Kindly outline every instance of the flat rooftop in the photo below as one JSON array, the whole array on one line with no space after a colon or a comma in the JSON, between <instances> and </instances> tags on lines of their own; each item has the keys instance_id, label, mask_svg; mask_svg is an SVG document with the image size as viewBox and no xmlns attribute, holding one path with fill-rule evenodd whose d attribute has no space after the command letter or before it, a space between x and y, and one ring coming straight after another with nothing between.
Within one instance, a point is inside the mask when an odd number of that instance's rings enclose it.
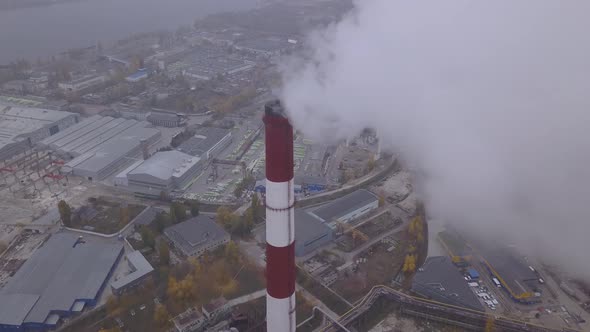
<instances>
[{"instance_id":1,"label":"flat rooftop","mask_svg":"<svg viewBox=\"0 0 590 332\"><path fill-rule=\"evenodd\" d=\"M77 116L73 113L35 108L15 107L0 103L0 147L7 144L15 142L18 137L35 131L44 127L52 124L70 116Z\"/></svg>"},{"instance_id":2,"label":"flat rooftop","mask_svg":"<svg viewBox=\"0 0 590 332\"><path fill-rule=\"evenodd\" d=\"M177 149L178 150L193 156L200 156L204 154L211 149L220 141L232 131L224 129L212 127L205 127L200 130L192 137L186 141L181 144Z\"/></svg>"},{"instance_id":3,"label":"flat rooftop","mask_svg":"<svg viewBox=\"0 0 590 332\"><path fill-rule=\"evenodd\" d=\"M328 233L332 232L332 229L323 222L318 218L306 211L301 209L295 209L295 235L298 242L303 242L305 245L308 242L315 240L319 237Z\"/></svg>"},{"instance_id":4,"label":"flat rooftop","mask_svg":"<svg viewBox=\"0 0 590 332\"><path fill-rule=\"evenodd\" d=\"M24 323L44 324L51 314L57 312L69 312L77 300L94 302L123 250L122 244L102 239L92 238L84 238L81 244L77 234L63 233L57 233L50 237L16 273L0 291L0 324L13 325L20 325Z\"/></svg>"},{"instance_id":5,"label":"flat rooftop","mask_svg":"<svg viewBox=\"0 0 590 332\"><path fill-rule=\"evenodd\" d=\"M419 268L414 277L412 284L412 291L425 297L430 298L436 301L480 311L484 311L483 307L476 295L472 291L459 271L449 258L445 256L437 256L433 257L428 257L423 265Z\"/></svg>"},{"instance_id":6,"label":"flat rooftop","mask_svg":"<svg viewBox=\"0 0 590 332\"><path fill-rule=\"evenodd\" d=\"M126 255L128 263L132 269L132 272L122 277L115 281L111 283L112 288L116 289L120 289L128 285L152 272L154 270L150 263L146 259L141 253L141 252L136 250Z\"/></svg>"},{"instance_id":7,"label":"flat rooftop","mask_svg":"<svg viewBox=\"0 0 590 332\"><path fill-rule=\"evenodd\" d=\"M332 201L312 211L312 213L322 219L323 221L328 222L338 219L346 215L371 203L378 201L378 198L372 193L364 189L359 189L347 195Z\"/></svg>"},{"instance_id":8,"label":"flat rooftop","mask_svg":"<svg viewBox=\"0 0 590 332\"><path fill-rule=\"evenodd\" d=\"M517 296L526 293L530 293L535 292L533 288L538 281L538 277L536 273L531 270L523 260L519 259L507 248L482 248L482 254L484 258L494 271L497 273L504 285L512 294Z\"/></svg>"},{"instance_id":9,"label":"flat rooftop","mask_svg":"<svg viewBox=\"0 0 590 332\"><path fill-rule=\"evenodd\" d=\"M443 246L447 249L452 256L467 256L472 254L472 249L468 246L463 238L459 235L451 231L443 231L438 233L439 240L443 242Z\"/></svg>"},{"instance_id":10,"label":"flat rooftop","mask_svg":"<svg viewBox=\"0 0 590 332\"><path fill-rule=\"evenodd\" d=\"M208 216L199 216L169 227L164 230L164 234L176 244L180 246L182 251L186 254L197 251L203 246L210 242L216 241L228 235L226 231Z\"/></svg>"},{"instance_id":11,"label":"flat rooftop","mask_svg":"<svg viewBox=\"0 0 590 332\"><path fill-rule=\"evenodd\" d=\"M148 175L163 180L168 180L174 177L180 177L186 172L199 162L200 158L189 155L178 151L173 150L171 151L166 151L158 152L142 163L134 169L128 172L128 176L141 175Z\"/></svg>"}]
</instances>

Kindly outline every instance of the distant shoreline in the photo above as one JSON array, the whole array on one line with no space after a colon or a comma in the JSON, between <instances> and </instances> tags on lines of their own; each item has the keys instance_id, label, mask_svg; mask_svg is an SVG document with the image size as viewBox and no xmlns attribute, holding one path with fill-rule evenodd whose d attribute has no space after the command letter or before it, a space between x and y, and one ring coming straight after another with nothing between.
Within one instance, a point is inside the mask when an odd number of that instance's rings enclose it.
<instances>
[{"instance_id":1,"label":"distant shoreline","mask_svg":"<svg viewBox=\"0 0 590 332\"><path fill-rule=\"evenodd\" d=\"M0 11L9 11L23 9L41 7L45 7L53 5L71 2L76 2L87 1L85 0L0 0Z\"/></svg>"}]
</instances>

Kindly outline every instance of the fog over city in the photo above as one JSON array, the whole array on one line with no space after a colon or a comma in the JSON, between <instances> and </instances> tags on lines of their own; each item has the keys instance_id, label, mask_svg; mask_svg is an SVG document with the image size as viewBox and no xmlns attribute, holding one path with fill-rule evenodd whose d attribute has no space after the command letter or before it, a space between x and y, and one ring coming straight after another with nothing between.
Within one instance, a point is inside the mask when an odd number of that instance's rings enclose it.
<instances>
[{"instance_id":1,"label":"fog over city","mask_svg":"<svg viewBox=\"0 0 590 332\"><path fill-rule=\"evenodd\" d=\"M590 141L587 136L590 125L590 100L587 90L590 85L590 38L587 14L590 9L590 2L581 0L559 1L548 0L496 1L479 2L466 0L428 1L367 0L356 2L357 9L341 22L309 37L311 51L305 59L293 59L283 67L284 84L282 94L295 126L305 134L316 139L332 141L356 135L365 127L375 127L383 141L417 171L420 190L431 217L476 229L481 234L495 242L526 244L525 252L541 254L588 278L590 274L586 261L590 228L588 202L590 195Z\"/></svg>"}]
</instances>

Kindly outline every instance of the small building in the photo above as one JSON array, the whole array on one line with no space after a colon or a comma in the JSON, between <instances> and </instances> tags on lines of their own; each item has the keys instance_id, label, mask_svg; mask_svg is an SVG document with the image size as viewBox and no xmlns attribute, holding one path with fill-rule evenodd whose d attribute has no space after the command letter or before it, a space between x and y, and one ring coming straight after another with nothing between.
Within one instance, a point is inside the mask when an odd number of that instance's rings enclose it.
<instances>
[{"instance_id":1,"label":"small building","mask_svg":"<svg viewBox=\"0 0 590 332\"><path fill-rule=\"evenodd\" d=\"M228 312L230 308L226 299L223 296L218 298L214 299L210 302L202 306L202 311L206 318L210 321L214 321L218 319L222 315Z\"/></svg>"},{"instance_id":2,"label":"small building","mask_svg":"<svg viewBox=\"0 0 590 332\"><path fill-rule=\"evenodd\" d=\"M159 214L163 212L164 211L159 208L150 206L148 206L130 222L137 228L141 227L142 226L148 226L156 219Z\"/></svg>"},{"instance_id":3,"label":"small building","mask_svg":"<svg viewBox=\"0 0 590 332\"><path fill-rule=\"evenodd\" d=\"M149 278L154 270L151 265L140 252L136 250L126 255L126 260L132 272L111 283L111 289L115 295L120 295L136 287Z\"/></svg>"},{"instance_id":4,"label":"small building","mask_svg":"<svg viewBox=\"0 0 590 332\"><path fill-rule=\"evenodd\" d=\"M164 231L165 236L169 239L172 244L186 256L191 257L199 257L206 251L212 251L221 246L227 244L230 240L230 235L209 216L198 216L167 228Z\"/></svg>"},{"instance_id":5,"label":"small building","mask_svg":"<svg viewBox=\"0 0 590 332\"><path fill-rule=\"evenodd\" d=\"M148 73L147 69L143 68L142 68L130 75L125 78L126 81L132 83L136 83L140 81L148 78Z\"/></svg>"},{"instance_id":6,"label":"small building","mask_svg":"<svg viewBox=\"0 0 590 332\"><path fill-rule=\"evenodd\" d=\"M428 257L422 267L417 270L412 282L412 292L428 299L457 306L479 311L484 311L483 306L477 297L468 285L456 266L452 263L451 259L445 256L436 256L434 257Z\"/></svg>"},{"instance_id":7,"label":"small building","mask_svg":"<svg viewBox=\"0 0 590 332\"><path fill-rule=\"evenodd\" d=\"M177 150L193 156L197 156L204 160L209 160L214 158L228 146L232 143L232 135L230 130L212 127L207 127L201 129L192 137L180 145Z\"/></svg>"},{"instance_id":8,"label":"small building","mask_svg":"<svg viewBox=\"0 0 590 332\"><path fill-rule=\"evenodd\" d=\"M362 217L368 214L378 208L379 201L376 195L364 189L360 189L340 198L334 200L315 209L311 210L311 213L318 218L334 227L336 223L347 223L351 221Z\"/></svg>"},{"instance_id":9,"label":"small building","mask_svg":"<svg viewBox=\"0 0 590 332\"><path fill-rule=\"evenodd\" d=\"M187 120L181 114L177 113L158 111L152 111L147 117L147 121L156 126L167 127L173 128L174 127L179 127L183 125Z\"/></svg>"},{"instance_id":10,"label":"small building","mask_svg":"<svg viewBox=\"0 0 590 332\"><path fill-rule=\"evenodd\" d=\"M98 86L106 81L106 77L101 75L87 75L65 82L58 83L58 87L65 92L78 92L87 90Z\"/></svg>"},{"instance_id":11,"label":"small building","mask_svg":"<svg viewBox=\"0 0 590 332\"><path fill-rule=\"evenodd\" d=\"M176 332L189 332L196 331L203 327L205 323L205 316L195 307L191 307L177 316L172 319L173 324Z\"/></svg>"},{"instance_id":12,"label":"small building","mask_svg":"<svg viewBox=\"0 0 590 332\"><path fill-rule=\"evenodd\" d=\"M480 275L479 275L478 271L473 268L469 268L467 272L470 278L473 279L479 279Z\"/></svg>"},{"instance_id":13,"label":"small building","mask_svg":"<svg viewBox=\"0 0 590 332\"><path fill-rule=\"evenodd\" d=\"M304 256L329 243L333 240L333 230L318 218L306 211L301 209L295 209L295 237L298 241L295 241L295 255L299 257Z\"/></svg>"},{"instance_id":14,"label":"small building","mask_svg":"<svg viewBox=\"0 0 590 332\"><path fill-rule=\"evenodd\" d=\"M135 168L127 173L128 189L141 196L159 197L163 191L168 194L174 190L185 188L201 171L201 159L198 157L194 157L178 151L164 151L158 152L148 159L144 161Z\"/></svg>"}]
</instances>

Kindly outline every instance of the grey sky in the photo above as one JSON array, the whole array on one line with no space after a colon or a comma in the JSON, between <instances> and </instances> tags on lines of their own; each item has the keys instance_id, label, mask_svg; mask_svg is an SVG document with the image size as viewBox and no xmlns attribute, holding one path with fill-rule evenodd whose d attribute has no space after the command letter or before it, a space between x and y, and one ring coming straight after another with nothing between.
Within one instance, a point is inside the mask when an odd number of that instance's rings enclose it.
<instances>
[{"instance_id":1,"label":"grey sky","mask_svg":"<svg viewBox=\"0 0 590 332\"><path fill-rule=\"evenodd\" d=\"M306 61L297 58L285 65L283 97L296 126L314 138L333 140L355 135L365 126L376 127L384 141L403 153L403 157L426 174L418 183L433 216L475 227L487 235L526 245L526 249L546 255L590 277L590 268L582 264L590 247L586 239L590 229L590 211L587 206L590 199L590 140L587 133L590 128L590 39L587 15L590 9L590 1L520 0L475 1L467 0L426 1L366 0L357 2L357 10L342 22L310 37L312 53Z\"/></svg>"}]
</instances>

